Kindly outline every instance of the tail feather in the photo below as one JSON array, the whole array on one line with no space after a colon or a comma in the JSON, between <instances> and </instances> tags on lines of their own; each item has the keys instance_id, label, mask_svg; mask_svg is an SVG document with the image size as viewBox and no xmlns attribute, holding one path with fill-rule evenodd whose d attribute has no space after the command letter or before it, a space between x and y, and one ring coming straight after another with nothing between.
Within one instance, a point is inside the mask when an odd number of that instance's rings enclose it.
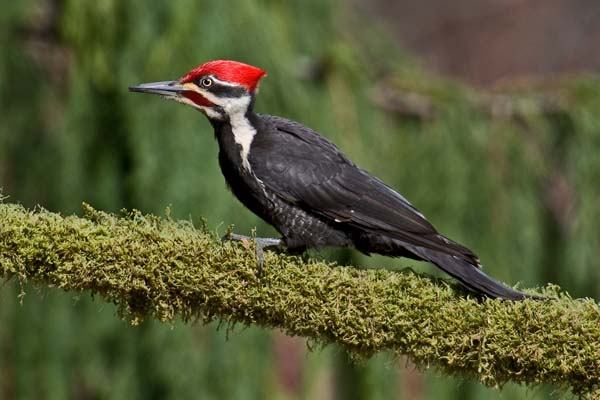
<instances>
[{"instance_id":1,"label":"tail feather","mask_svg":"<svg viewBox=\"0 0 600 400\"><path fill-rule=\"evenodd\" d=\"M517 301L529 298L538 299L542 299L542 297L526 294L516 290L492 278L484 273L481 269L464 259L439 252L421 248L412 248L411 251L422 258L431 262L456 279L465 287L470 291L490 297L495 298Z\"/></svg>"}]
</instances>

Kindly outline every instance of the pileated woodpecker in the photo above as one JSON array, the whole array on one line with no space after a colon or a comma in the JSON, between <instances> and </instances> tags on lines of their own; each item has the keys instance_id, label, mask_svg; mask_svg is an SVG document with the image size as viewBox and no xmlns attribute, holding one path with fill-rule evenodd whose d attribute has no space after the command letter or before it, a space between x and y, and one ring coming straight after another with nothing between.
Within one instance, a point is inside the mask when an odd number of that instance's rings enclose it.
<instances>
[{"instance_id":1,"label":"pileated woodpecker","mask_svg":"<svg viewBox=\"0 0 600 400\"><path fill-rule=\"evenodd\" d=\"M130 87L130 91L155 94L192 106L205 114L212 125L219 145L219 163L226 181L234 195L248 208L278 230L282 234L282 239L256 238L257 253L262 266L262 248L282 246L292 252L301 252L307 249L328 246L353 247L366 254L376 253L394 257L404 257L431 262L455 278L470 291L494 298L520 300L530 297L505 285L483 273L478 257L470 250L440 234L413 205L397 192L377 178L355 165L330 141L311 129L296 122L275 116L257 114L253 110L258 84L266 72L260 68L234 61L218 60L200 65L178 80L148 83ZM234 235L234 239L248 238L241 235Z\"/></svg>"}]
</instances>

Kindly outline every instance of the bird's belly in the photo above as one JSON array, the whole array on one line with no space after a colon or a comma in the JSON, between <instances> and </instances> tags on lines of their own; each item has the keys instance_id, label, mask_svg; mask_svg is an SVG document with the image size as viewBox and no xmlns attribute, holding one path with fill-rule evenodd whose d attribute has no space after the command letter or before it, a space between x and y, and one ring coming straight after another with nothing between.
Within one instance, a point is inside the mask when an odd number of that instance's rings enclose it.
<instances>
[{"instance_id":1,"label":"bird's belly","mask_svg":"<svg viewBox=\"0 0 600 400\"><path fill-rule=\"evenodd\" d=\"M249 191L243 191L239 195L234 192L240 201L255 214L268 223L281 233L288 249L292 251L302 251L308 248L316 248L328 246L348 246L350 242L346 233L342 230L337 229L333 226L304 210L299 206L286 202L274 193L267 189L261 187L261 193L257 193L253 196L248 196Z\"/></svg>"},{"instance_id":2,"label":"bird's belly","mask_svg":"<svg viewBox=\"0 0 600 400\"><path fill-rule=\"evenodd\" d=\"M275 193L269 189L251 173L238 166L220 158L221 169L229 187L238 200L244 204L248 209L271 225L282 234L287 247L291 250L303 250L307 248L330 246L347 246L351 244L348 235L341 229L332 225L298 206L285 201Z\"/></svg>"},{"instance_id":3,"label":"bird's belly","mask_svg":"<svg viewBox=\"0 0 600 400\"><path fill-rule=\"evenodd\" d=\"M345 231L334 226L296 205L288 203L279 198L273 194L270 197L274 206L272 210L272 219L271 223L284 237L288 248L295 249L317 248L328 246L348 246L350 243L349 237Z\"/></svg>"}]
</instances>

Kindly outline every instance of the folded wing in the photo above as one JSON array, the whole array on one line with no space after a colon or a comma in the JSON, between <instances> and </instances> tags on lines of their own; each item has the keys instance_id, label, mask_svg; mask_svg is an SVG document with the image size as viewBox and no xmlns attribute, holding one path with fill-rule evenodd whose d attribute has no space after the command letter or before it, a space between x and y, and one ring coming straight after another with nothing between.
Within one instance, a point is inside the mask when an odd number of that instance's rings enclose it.
<instances>
[{"instance_id":1,"label":"folded wing","mask_svg":"<svg viewBox=\"0 0 600 400\"><path fill-rule=\"evenodd\" d=\"M257 149L253 146L255 157L251 160L254 171L267 187L286 200L295 204L312 213L317 214L335 223L343 224L369 232L396 239L408 245L420 247L467 259L478 266L476 256L468 249L440 235L424 216L403 197L380 180L358 167L344 156L333 144L315 132L295 122L276 117L270 117L278 131L270 133L268 155L260 156L260 141Z\"/></svg>"}]
</instances>

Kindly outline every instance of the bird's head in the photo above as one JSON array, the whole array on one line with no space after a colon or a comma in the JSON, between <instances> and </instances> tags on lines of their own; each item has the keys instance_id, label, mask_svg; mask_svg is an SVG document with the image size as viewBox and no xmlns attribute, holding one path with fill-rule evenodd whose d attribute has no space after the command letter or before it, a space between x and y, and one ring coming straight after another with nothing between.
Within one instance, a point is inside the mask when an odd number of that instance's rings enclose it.
<instances>
[{"instance_id":1,"label":"bird's head","mask_svg":"<svg viewBox=\"0 0 600 400\"><path fill-rule=\"evenodd\" d=\"M190 105L200 110L210 119L224 119L236 113L245 113L252 104L260 79L267 74L264 70L250 65L234 61L224 60L217 60L205 63L193 69L184 76L178 80L147 83L130 87L129 91L146 93L157 94L169 99Z\"/></svg>"}]
</instances>

